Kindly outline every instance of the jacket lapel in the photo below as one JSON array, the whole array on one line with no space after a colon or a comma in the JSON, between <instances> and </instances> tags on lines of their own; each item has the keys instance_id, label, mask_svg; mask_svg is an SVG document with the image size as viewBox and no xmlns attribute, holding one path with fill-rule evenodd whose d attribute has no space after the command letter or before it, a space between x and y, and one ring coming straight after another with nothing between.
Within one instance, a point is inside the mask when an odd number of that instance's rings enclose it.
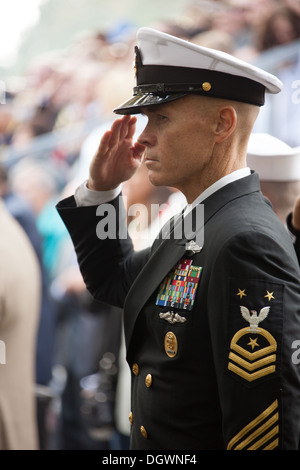
<instances>
[{"instance_id":1,"label":"jacket lapel","mask_svg":"<svg viewBox=\"0 0 300 470\"><path fill-rule=\"evenodd\" d=\"M151 295L159 285L162 280L168 273L185 252L185 244L175 242L180 241L169 238L162 241L159 245L153 252L148 261L139 274L133 284L127 296L124 307L124 324L126 347L129 344L136 319L143 306Z\"/></svg>"},{"instance_id":2,"label":"jacket lapel","mask_svg":"<svg viewBox=\"0 0 300 470\"><path fill-rule=\"evenodd\" d=\"M229 202L236 198L252 192L260 190L258 175L254 174L250 176L234 182L224 187L205 200L204 207L204 218L200 221L195 218L196 207L187 216L185 223L188 228L183 230L183 236L180 238L176 237L182 229L182 216L178 217L175 221L169 237L165 238L152 253L148 261L135 280L127 296L124 307L124 325L126 345L128 349L137 317L145 304L149 298L158 287L162 280L183 256L186 252L186 244L192 239L197 241L202 239L200 231L204 231L204 226L211 217Z\"/></svg>"}]
</instances>

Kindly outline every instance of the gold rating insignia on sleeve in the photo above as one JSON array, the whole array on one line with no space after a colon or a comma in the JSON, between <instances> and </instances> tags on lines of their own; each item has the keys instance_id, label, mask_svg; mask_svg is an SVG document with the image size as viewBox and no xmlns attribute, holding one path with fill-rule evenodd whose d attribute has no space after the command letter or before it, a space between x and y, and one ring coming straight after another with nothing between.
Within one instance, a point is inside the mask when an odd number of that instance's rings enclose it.
<instances>
[{"instance_id":1,"label":"gold rating insignia on sleeve","mask_svg":"<svg viewBox=\"0 0 300 470\"><path fill-rule=\"evenodd\" d=\"M277 448L279 444L279 417L278 402L276 399L273 403L237 433L230 441L227 446L227 450L272 450Z\"/></svg>"},{"instance_id":2,"label":"gold rating insignia on sleeve","mask_svg":"<svg viewBox=\"0 0 300 470\"><path fill-rule=\"evenodd\" d=\"M249 326L238 330L233 337L230 344L230 349L228 365L228 370L241 377L247 381L251 382L257 379L275 372L276 366L275 367L277 343L273 336L265 329L258 327L258 324L264 320L268 315L270 310L269 306L261 308L259 314L254 310L249 311L245 306L240 306L240 310L243 317L249 324Z\"/></svg>"}]
</instances>

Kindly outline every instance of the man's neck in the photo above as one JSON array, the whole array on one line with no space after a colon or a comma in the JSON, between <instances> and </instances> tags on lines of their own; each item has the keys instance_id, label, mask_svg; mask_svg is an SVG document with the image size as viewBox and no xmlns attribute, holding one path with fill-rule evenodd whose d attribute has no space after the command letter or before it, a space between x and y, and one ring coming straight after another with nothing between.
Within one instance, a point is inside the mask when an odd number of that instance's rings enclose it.
<instances>
[{"instance_id":1,"label":"man's neck","mask_svg":"<svg viewBox=\"0 0 300 470\"><path fill-rule=\"evenodd\" d=\"M228 184L232 182L242 178L250 175L251 171L249 167L244 167L224 176L205 189L204 191L199 194L190 202L188 200L188 210L192 209L196 205L204 201L209 196Z\"/></svg>"}]
</instances>

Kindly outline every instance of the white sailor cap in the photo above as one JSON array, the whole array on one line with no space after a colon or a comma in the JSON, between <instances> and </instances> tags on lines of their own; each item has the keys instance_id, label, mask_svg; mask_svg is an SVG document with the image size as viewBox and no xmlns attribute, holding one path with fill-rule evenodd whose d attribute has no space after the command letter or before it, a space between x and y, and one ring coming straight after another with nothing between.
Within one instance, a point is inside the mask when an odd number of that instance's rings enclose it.
<instances>
[{"instance_id":1,"label":"white sailor cap","mask_svg":"<svg viewBox=\"0 0 300 470\"><path fill-rule=\"evenodd\" d=\"M291 181L300 180L300 146L293 148L288 145L279 139L265 133L252 133L249 140L247 152L247 162L249 167L257 172L261 181Z\"/></svg>"},{"instance_id":2,"label":"white sailor cap","mask_svg":"<svg viewBox=\"0 0 300 470\"><path fill-rule=\"evenodd\" d=\"M113 111L118 114L136 114L141 112L141 107L154 105L176 100L188 94L197 94L244 102L260 106L264 105L265 93L278 93L282 88L282 82L275 76L224 52L200 46L176 37L148 28L140 28L137 33L137 45L135 49L136 58L135 62L136 80L136 85L133 90L133 97L128 100Z\"/></svg>"}]
</instances>

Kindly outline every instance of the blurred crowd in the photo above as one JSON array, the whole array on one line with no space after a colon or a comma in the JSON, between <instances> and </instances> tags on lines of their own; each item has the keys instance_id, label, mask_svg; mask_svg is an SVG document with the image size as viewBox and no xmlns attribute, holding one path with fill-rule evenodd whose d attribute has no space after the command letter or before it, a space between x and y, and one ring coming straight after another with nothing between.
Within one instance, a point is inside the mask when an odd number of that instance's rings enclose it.
<instances>
[{"instance_id":1,"label":"blurred crowd","mask_svg":"<svg viewBox=\"0 0 300 470\"><path fill-rule=\"evenodd\" d=\"M41 301L39 325L37 331L35 395L37 406L37 421L39 436L39 448L56 449L128 449L129 424L127 418L129 383L121 381L125 368L121 320L123 312L94 301L85 289L68 235L55 210L56 201L74 192L75 187L87 177L88 166L103 132L113 119L112 109L130 96L134 85L133 56L136 28L133 24L121 23L107 31L85 32L77 36L67 49L47 53L34 59L22 76L8 78L5 84L5 103L0 104L0 194L8 210L18 221L29 238L39 260L41 275ZM284 81L285 91L267 103L257 123L257 131L271 133L292 146L300 145L300 133L296 130L300 123L300 93L296 94L300 75L300 55L292 51L293 44L300 44L300 0L196 0L187 3L180 17L156 22L149 26L205 46L222 50L254 64L264 65ZM176 195L171 188L154 189L148 182L145 173L143 169L123 188L129 203L162 204L167 208ZM288 54L280 52L290 46L292 52ZM136 240L137 249L145 246ZM19 295L16 287L14 295Z\"/></svg>"}]
</instances>

